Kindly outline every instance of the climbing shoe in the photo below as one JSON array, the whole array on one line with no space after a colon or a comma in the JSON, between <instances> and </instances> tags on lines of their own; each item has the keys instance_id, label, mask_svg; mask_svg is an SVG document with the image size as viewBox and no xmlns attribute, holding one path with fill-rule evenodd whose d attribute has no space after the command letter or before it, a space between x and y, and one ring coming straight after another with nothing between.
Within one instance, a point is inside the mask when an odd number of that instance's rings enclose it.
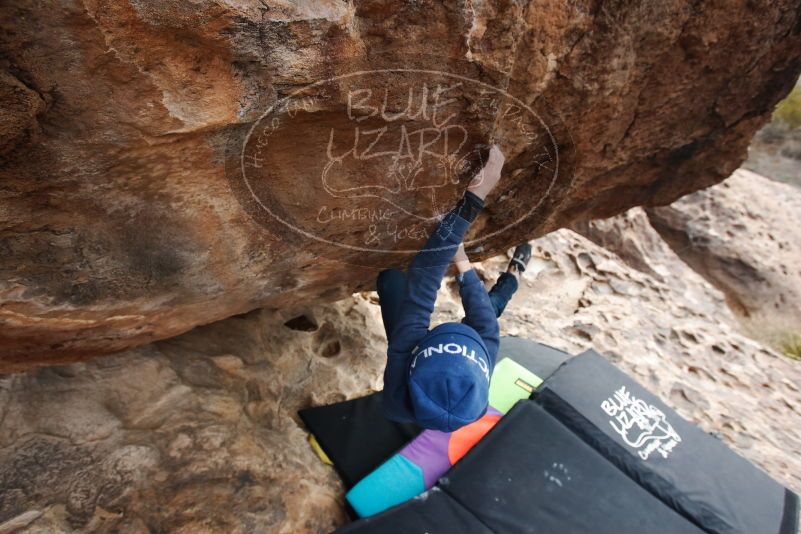
<instances>
[{"instance_id":1,"label":"climbing shoe","mask_svg":"<svg viewBox=\"0 0 801 534\"><path fill-rule=\"evenodd\" d=\"M532 246L528 243L523 243L515 248L512 258L509 265L510 268L515 268L520 273L524 272L529 261L530 261L532 253Z\"/></svg>"}]
</instances>

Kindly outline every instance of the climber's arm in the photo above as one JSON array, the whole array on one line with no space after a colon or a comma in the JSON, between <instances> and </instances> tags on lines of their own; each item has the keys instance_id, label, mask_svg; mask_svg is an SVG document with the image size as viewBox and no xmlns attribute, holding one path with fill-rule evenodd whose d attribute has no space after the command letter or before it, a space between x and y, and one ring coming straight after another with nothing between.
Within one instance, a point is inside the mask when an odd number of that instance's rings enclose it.
<instances>
[{"instance_id":1,"label":"climber's arm","mask_svg":"<svg viewBox=\"0 0 801 534\"><path fill-rule=\"evenodd\" d=\"M401 305L398 322L390 338L387 364L384 375L384 402L385 412L391 419L401 421L412 420L411 405L408 393L407 375L409 363L416 345L427 334L437 295L441 282L468 227L483 206L483 200L469 190L456 207L446 215L431 235L423 249L415 255L408 269L406 295Z\"/></svg>"},{"instance_id":2,"label":"climber's arm","mask_svg":"<svg viewBox=\"0 0 801 534\"><path fill-rule=\"evenodd\" d=\"M458 278L461 298L465 314L463 322L475 330L482 338L493 360L498 351L499 343L499 327L495 312L484 286L469 261L462 246L456 253L454 262L459 272Z\"/></svg>"},{"instance_id":3,"label":"climber's arm","mask_svg":"<svg viewBox=\"0 0 801 534\"><path fill-rule=\"evenodd\" d=\"M487 163L482 170L471 182L465 195L456 207L446 215L432 234L423 249L415 255L408 270L406 296L401 305L398 323L391 335L387 352L388 360L384 375L384 391L383 402L386 415L395 421L413 421L413 415L408 386L408 371L413 352L419 342L427 333L438 290L445 273L470 224L483 206L486 197L500 179L504 156L496 145L490 149Z\"/></svg>"}]
</instances>

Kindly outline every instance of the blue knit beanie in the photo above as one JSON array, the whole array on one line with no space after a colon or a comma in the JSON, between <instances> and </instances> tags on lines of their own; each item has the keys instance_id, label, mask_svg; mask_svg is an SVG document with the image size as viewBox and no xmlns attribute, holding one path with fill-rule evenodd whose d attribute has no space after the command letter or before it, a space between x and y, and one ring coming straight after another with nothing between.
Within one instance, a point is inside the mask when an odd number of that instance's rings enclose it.
<instances>
[{"instance_id":1,"label":"blue knit beanie","mask_svg":"<svg viewBox=\"0 0 801 534\"><path fill-rule=\"evenodd\" d=\"M409 372L409 387L416 422L424 427L450 433L480 418L486 411L488 404L489 379L492 371L488 351L481 337L473 328L461 323L444 323L431 330L419 344L413 356Z\"/></svg>"}]
</instances>

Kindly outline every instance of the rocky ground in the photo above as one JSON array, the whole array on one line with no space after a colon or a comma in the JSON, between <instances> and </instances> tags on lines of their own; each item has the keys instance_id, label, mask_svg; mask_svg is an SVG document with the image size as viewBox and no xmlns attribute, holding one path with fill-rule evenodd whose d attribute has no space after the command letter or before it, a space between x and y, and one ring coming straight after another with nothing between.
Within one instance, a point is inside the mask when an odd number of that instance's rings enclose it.
<instances>
[{"instance_id":1,"label":"rocky ground","mask_svg":"<svg viewBox=\"0 0 801 534\"><path fill-rule=\"evenodd\" d=\"M328 306L281 312L258 311L201 327L179 337L87 362L0 377L0 532L325 532L344 522L343 489L334 472L312 453L296 409L349 398L380 388L385 343L375 294L365 292ZM801 491L801 364L744 335L740 309L729 310L730 297L688 265L649 223L651 214L637 208L620 217L553 233L534 241L534 259L501 323L503 333L531 338L574 352L595 347L702 428L718 433L729 445L796 491ZM784 255L751 263L762 274L761 295L796 297L786 288L801 288L796 240L801 193L790 188L777 190L758 177L741 175L681 203L697 207L700 198L714 198L732 213L748 212L734 230L731 219L682 209L697 243L708 243L715 235L731 247L708 246L693 252L722 255L725 249L751 247L754 253L780 249ZM442 287L437 321L457 318L461 308L452 282ZM498 257L481 265L480 273L490 282L507 261ZM735 230L739 239L725 238ZM720 266L720 256L708 260Z\"/></svg>"}]
</instances>

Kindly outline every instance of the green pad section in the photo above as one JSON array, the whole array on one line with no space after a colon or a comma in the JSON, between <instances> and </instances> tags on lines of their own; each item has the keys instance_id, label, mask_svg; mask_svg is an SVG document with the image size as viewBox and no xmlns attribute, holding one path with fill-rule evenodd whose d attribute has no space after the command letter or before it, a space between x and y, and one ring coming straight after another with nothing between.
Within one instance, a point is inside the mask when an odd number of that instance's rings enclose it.
<instances>
[{"instance_id":1,"label":"green pad section","mask_svg":"<svg viewBox=\"0 0 801 534\"><path fill-rule=\"evenodd\" d=\"M508 412L518 400L529 398L531 394L544 380L510 358L504 358L495 365L490 384L489 393L489 405L504 414Z\"/></svg>"}]
</instances>

